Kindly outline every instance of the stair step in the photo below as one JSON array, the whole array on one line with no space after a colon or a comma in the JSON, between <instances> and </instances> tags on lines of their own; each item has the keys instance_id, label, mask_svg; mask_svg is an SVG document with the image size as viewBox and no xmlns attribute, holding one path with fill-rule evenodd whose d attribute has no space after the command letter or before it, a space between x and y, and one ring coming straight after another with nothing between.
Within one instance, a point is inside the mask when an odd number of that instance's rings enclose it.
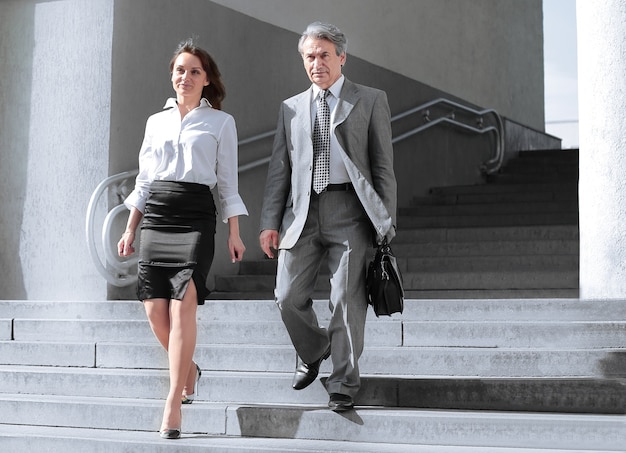
<instances>
[{"instance_id":1,"label":"stair step","mask_svg":"<svg viewBox=\"0 0 626 453\"><path fill-rule=\"evenodd\" d=\"M318 438L320 433L327 433L331 439L336 438L334 432L341 432L340 438L350 441L413 443L440 445L462 445L480 447L485 446L584 449L623 449L623 440L626 433L626 426L621 419L609 416L599 416L595 419L577 415L543 415L515 413L508 414L485 412L462 412L399 410L365 410L338 417L329 417L326 410L303 410L295 407L289 410L261 407L251 407L238 410L238 419L229 419L227 431L246 436L254 436L265 432L273 426L282 427L276 437Z\"/></svg>"},{"instance_id":2,"label":"stair step","mask_svg":"<svg viewBox=\"0 0 626 453\"><path fill-rule=\"evenodd\" d=\"M3 415L3 424L26 424L36 426L52 426L97 429L145 431L157 431L162 417L164 394L163 399L115 398L95 397L40 395L0 394L0 411ZM227 409L225 404L195 403L189 407L184 407L183 412L185 430L190 433L205 433L223 436L225 424L224 416Z\"/></svg>"},{"instance_id":3,"label":"stair step","mask_svg":"<svg viewBox=\"0 0 626 453\"><path fill-rule=\"evenodd\" d=\"M575 191L559 189L561 190L543 191L532 190L516 192L499 192L471 193L455 193L435 195L419 197L414 197L411 205L454 205L469 204L492 203L519 203L560 201L563 202L576 202L578 199L578 195Z\"/></svg>"},{"instance_id":4,"label":"stair step","mask_svg":"<svg viewBox=\"0 0 626 453\"><path fill-rule=\"evenodd\" d=\"M449 290L454 289L546 289L552 288L557 289L567 288L572 289L578 288L578 272L568 271L525 271L507 272L489 271L485 272L467 271L456 272L409 272L403 273L403 287L410 289L436 289L445 288Z\"/></svg>"},{"instance_id":5,"label":"stair step","mask_svg":"<svg viewBox=\"0 0 626 453\"><path fill-rule=\"evenodd\" d=\"M499 226L519 226L542 225L578 225L578 212L566 212L554 213L550 212L548 213L505 214L491 215L442 216L421 217L403 216L398 219L398 228L402 229L406 228L410 229L415 228L432 228L436 227L443 228L477 227L480 226L488 227Z\"/></svg>"},{"instance_id":6,"label":"stair step","mask_svg":"<svg viewBox=\"0 0 626 453\"><path fill-rule=\"evenodd\" d=\"M569 162L565 161L561 162L552 162L548 159L541 160L525 159L521 159L517 160L513 160L509 163L499 173L514 174L556 174L567 175L574 177L578 175L579 170L577 161Z\"/></svg>"},{"instance_id":7,"label":"stair step","mask_svg":"<svg viewBox=\"0 0 626 453\"><path fill-rule=\"evenodd\" d=\"M564 349L577 348L622 348L626 346L626 323L605 321L606 322L539 322L535 321L525 322L506 321L468 322L430 321L425 322L409 321L403 323L403 345L410 347L463 347L508 348L560 348Z\"/></svg>"},{"instance_id":8,"label":"stair step","mask_svg":"<svg viewBox=\"0 0 626 453\"><path fill-rule=\"evenodd\" d=\"M467 242L490 241L527 241L550 240L569 240L578 245L579 233L577 225L531 225L529 226L491 227L465 228L407 228L398 231L392 245L408 243L441 242Z\"/></svg>"},{"instance_id":9,"label":"stair step","mask_svg":"<svg viewBox=\"0 0 626 453\"><path fill-rule=\"evenodd\" d=\"M578 171L572 171L568 172L562 171L526 174L510 173L498 173L489 175L489 181L498 184L538 183L563 182L574 182L578 180Z\"/></svg>"},{"instance_id":10,"label":"stair step","mask_svg":"<svg viewBox=\"0 0 626 453\"><path fill-rule=\"evenodd\" d=\"M538 299L484 299L412 300L405 300L405 309L401 317L406 320L433 321L515 321L592 321L621 320L626 319L626 301L618 299L600 300L588 300L560 298L540 298Z\"/></svg>"},{"instance_id":11,"label":"stair step","mask_svg":"<svg viewBox=\"0 0 626 453\"><path fill-rule=\"evenodd\" d=\"M439 205L429 205L400 208L397 213L401 216L427 217L432 216L473 216L482 214L489 215L506 215L515 213L520 214L563 213L578 212L578 205L577 200L564 202L565 201L553 202L555 201L542 202L514 203L493 203L471 204Z\"/></svg>"},{"instance_id":12,"label":"stair step","mask_svg":"<svg viewBox=\"0 0 626 453\"><path fill-rule=\"evenodd\" d=\"M554 297L571 298L579 297L579 289L566 289L560 288L558 289L510 289L500 290L496 289L480 290L448 290L444 289L430 290L411 290L405 291L405 297L409 297L413 299L449 299L453 298L466 299L479 299L483 298L504 299L531 298L550 298ZM255 294L247 293L248 298L256 297ZM241 294L241 298L245 298L246 295ZM225 298L227 293L223 293Z\"/></svg>"},{"instance_id":13,"label":"stair step","mask_svg":"<svg viewBox=\"0 0 626 453\"><path fill-rule=\"evenodd\" d=\"M405 321L447 320L452 321L479 321L500 320L523 321L535 320L540 321L605 321L626 319L626 301L622 299L610 299L588 300L573 298L463 299L453 298L446 300L411 299L407 297L403 315L395 315L390 319ZM273 299L255 299L251 300L207 300L205 304L198 309L198 324L214 322L232 322L237 319L243 321L255 320L255 322L275 321L280 318L278 308ZM10 317L18 315L23 319L41 319L40 305L48 306L49 302L14 301L7 305L3 315ZM54 304L55 308L50 307L46 319L52 321L57 320L66 321L70 318L62 318L70 312L76 321L84 320L84 313L80 303L59 301ZM313 299L313 305L321 322L328 322L330 315L327 298ZM139 305L141 310L130 315L137 320L147 323L143 308L135 301L101 301L98 305ZM113 316L100 318L99 321L108 321L115 324L119 318ZM367 322L381 323L381 319L371 318ZM121 336L115 340L128 342L128 337ZM43 341L50 341L49 336Z\"/></svg>"},{"instance_id":14,"label":"stair step","mask_svg":"<svg viewBox=\"0 0 626 453\"><path fill-rule=\"evenodd\" d=\"M24 357L29 360L46 360L47 355L52 355L49 360L68 360L67 366L92 366L94 353L99 353L106 342L141 342L152 343L154 336L147 320L137 321L81 320L38 319L15 319L14 324L14 341L0 341L0 351L9 353L7 349L19 345L20 349L17 354L34 354L34 347L38 348L38 357ZM289 339L280 317L279 311L275 307L273 320L249 320L212 322L208 321L198 321L198 344L239 344L246 342L258 345L290 344ZM396 334L391 327L400 323L389 321L380 321L366 326L366 331L373 344L388 345L399 345L400 333ZM64 338L64 342L47 343L48 338Z\"/></svg>"},{"instance_id":15,"label":"stair step","mask_svg":"<svg viewBox=\"0 0 626 453\"><path fill-rule=\"evenodd\" d=\"M390 444L302 439L247 438L222 435L202 435L183 433L181 438L172 442L162 441L155 432L95 429L10 425L0 425L0 442L6 452L93 453L128 452L137 453L196 453L200 451L239 453L311 452L312 453L336 452L381 453L472 453L476 450L471 447L430 446ZM484 447L481 451L488 453L506 453L500 448ZM534 449L515 449L514 453L540 453Z\"/></svg>"},{"instance_id":16,"label":"stair step","mask_svg":"<svg viewBox=\"0 0 626 453\"><path fill-rule=\"evenodd\" d=\"M510 271L533 270L545 270L560 269L564 270L577 271L579 266L579 259L577 254L563 255L541 255L534 254L509 257L497 256L445 256L431 257L425 256L410 258L397 256L397 263L402 272L466 271L484 271L493 270ZM261 260L247 262L240 271L241 275L253 276L258 275L276 275L276 261ZM328 271L323 271L321 275L328 275Z\"/></svg>"},{"instance_id":17,"label":"stair step","mask_svg":"<svg viewBox=\"0 0 626 453\"><path fill-rule=\"evenodd\" d=\"M404 290L434 290L444 288L448 290L469 289L574 289L578 288L578 270L558 270L554 271L540 270L526 270L502 272L497 270L485 271L452 271L418 272L402 272ZM217 291L250 292L265 291L269 294L275 287L275 277L271 275L233 275L231 276L215 276L215 286ZM328 292L330 288L330 282L321 275L316 284L316 289L321 292Z\"/></svg>"},{"instance_id":18,"label":"stair step","mask_svg":"<svg viewBox=\"0 0 626 453\"><path fill-rule=\"evenodd\" d=\"M142 304L135 300L79 301L57 301L35 300L0 300L0 312L4 318L34 318L57 319L118 319L122 320L137 319L145 320L146 315Z\"/></svg>"},{"instance_id":19,"label":"stair step","mask_svg":"<svg viewBox=\"0 0 626 453\"><path fill-rule=\"evenodd\" d=\"M331 442L337 441L370 444L494 447L511 448L535 448L621 451L626 433L626 426L621 415L561 414L448 410L398 409L366 407L342 414L334 414L326 408L324 404L298 407L273 405L228 405L197 402L184 409L184 438L211 440L215 437L244 439L249 438L300 439L305 440L324 439ZM76 398L34 397L21 395L0 395L0 405L7 425L27 424L38 426L84 427L90 429L122 429L126 431L144 431L156 438L155 428L160 424L161 401L96 398Z\"/></svg>"},{"instance_id":20,"label":"stair step","mask_svg":"<svg viewBox=\"0 0 626 453\"><path fill-rule=\"evenodd\" d=\"M525 182L521 182L504 184L492 183L486 184L464 185L436 187L430 189L430 193L435 196L453 194L466 194L511 193L548 192L567 191L571 193L577 194L578 185L577 181L553 182L555 181L535 182Z\"/></svg>"},{"instance_id":21,"label":"stair step","mask_svg":"<svg viewBox=\"0 0 626 453\"><path fill-rule=\"evenodd\" d=\"M526 150L518 152L518 158L522 160L537 160L545 162L578 162L579 156L579 149L548 149L546 150Z\"/></svg>"},{"instance_id":22,"label":"stair step","mask_svg":"<svg viewBox=\"0 0 626 453\"><path fill-rule=\"evenodd\" d=\"M540 172L547 170L556 172L573 173L577 173L579 168L579 163L578 156L567 156L562 158L558 158L546 156L533 157L531 156L520 156L520 158L509 160L504 167L500 169L500 173L513 173L519 170L524 170L528 169Z\"/></svg>"},{"instance_id":23,"label":"stair step","mask_svg":"<svg viewBox=\"0 0 626 453\"><path fill-rule=\"evenodd\" d=\"M557 289L506 289L472 290L468 289L460 290L449 290L443 289L431 290L405 289L405 297L415 299L436 299L434 300L455 298L464 299L482 299L486 298L503 299L532 298L550 298L554 297L571 298L579 297L579 292L578 288L572 289L565 289L561 288ZM214 291L208 296L208 300L255 300L261 298L270 299L274 297L273 287L272 289L258 290L253 292L223 291ZM321 298L328 297L328 291L316 291L312 294L314 298Z\"/></svg>"},{"instance_id":24,"label":"stair step","mask_svg":"<svg viewBox=\"0 0 626 453\"><path fill-rule=\"evenodd\" d=\"M522 151L518 153L518 156L507 161L505 165L501 169L501 171L509 171L511 167L515 167L517 165L533 165L537 167L550 166L554 166L558 165L567 168L570 166L578 166L579 154L577 150L547 150L545 151Z\"/></svg>"},{"instance_id":25,"label":"stair step","mask_svg":"<svg viewBox=\"0 0 626 453\"><path fill-rule=\"evenodd\" d=\"M129 341L141 341L154 336L148 323L144 320L118 320L114 322L99 319L95 320L55 319L14 319L13 323L14 335L14 340L22 342L36 341L48 338L61 338L65 341L115 341L123 338Z\"/></svg>"},{"instance_id":26,"label":"stair step","mask_svg":"<svg viewBox=\"0 0 626 453\"><path fill-rule=\"evenodd\" d=\"M553 256L558 255L573 255L578 256L579 246L579 241L572 239L548 239L532 241L515 241L503 240L481 241L472 242L470 241L422 243L406 243L399 246L391 244L394 254L398 257L416 258L420 257L463 256L523 256L540 254Z\"/></svg>"},{"instance_id":27,"label":"stair step","mask_svg":"<svg viewBox=\"0 0 626 453\"><path fill-rule=\"evenodd\" d=\"M580 339L568 345L563 338L550 344L551 335L543 329L540 338L530 340L520 326L504 329L506 333L518 334L508 339L491 338L487 335L498 329L492 325L483 336L473 339L455 338L452 326L442 328L439 337L416 332L420 325L406 324L407 337L405 346L368 346L359 362L361 371L365 373L403 375L401 374L500 377L523 376L546 377L569 376L585 377L607 375L603 365L618 363L621 356L614 349L598 344L602 335L617 348L623 347L616 333L607 332L590 335L588 340ZM197 362L212 371L291 372L295 362L294 348L289 345L201 345L197 347ZM129 368L154 368L167 369L166 354L154 344L128 346L121 343L103 345L96 361L96 367ZM561 326L560 330L566 332L570 339L573 335L574 327ZM10 364L28 363L28 360L9 357ZM121 355L124 350L146 354L142 356ZM320 371L329 371L332 364L324 362ZM466 325L462 325L467 331L458 330L465 336L472 330ZM478 330L481 324L474 324L474 331ZM402 326L398 322L397 331L401 332ZM594 332L592 327L585 332ZM61 366L65 364L59 363L54 366ZM581 359L589 362L581 363Z\"/></svg>"},{"instance_id":28,"label":"stair step","mask_svg":"<svg viewBox=\"0 0 626 453\"><path fill-rule=\"evenodd\" d=\"M32 342L10 341L0 341L0 363L4 365L30 365L51 366L74 367L93 367L95 364L95 355L96 349L95 344L78 339L76 342L59 342L37 341Z\"/></svg>"},{"instance_id":29,"label":"stair step","mask_svg":"<svg viewBox=\"0 0 626 453\"><path fill-rule=\"evenodd\" d=\"M554 269L558 269L577 272L579 267L579 256L573 255L530 255L507 257L498 256L448 257L432 257L398 258L397 262L402 272L413 272L478 271L493 271L497 270L509 272L514 271L541 270L550 271Z\"/></svg>"}]
</instances>

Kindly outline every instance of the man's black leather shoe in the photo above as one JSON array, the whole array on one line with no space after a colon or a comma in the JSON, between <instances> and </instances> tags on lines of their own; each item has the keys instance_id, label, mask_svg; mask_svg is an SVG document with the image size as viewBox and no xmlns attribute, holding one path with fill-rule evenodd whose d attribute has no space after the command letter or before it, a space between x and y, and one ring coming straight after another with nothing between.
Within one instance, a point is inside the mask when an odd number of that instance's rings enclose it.
<instances>
[{"instance_id":1,"label":"man's black leather shoe","mask_svg":"<svg viewBox=\"0 0 626 453\"><path fill-rule=\"evenodd\" d=\"M329 403L328 405L331 410L337 412L342 412L354 409L353 408L354 406L353 398L348 395L341 394L337 393L331 393Z\"/></svg>"},{"instance_id":2,"label":"man's black leather shoe","mask_svg":"<svg viewBox=\"0 0 626 453\"><path fill-rule=\"evenodd\" d=\"M319 372L321 362L330 356L330 345L322 356L316 361L310 364L305 364L298 356L298 363L294 375L292 385L293 389L300 390L305 388L315 381Z\"/></svg>"}]
</instances>

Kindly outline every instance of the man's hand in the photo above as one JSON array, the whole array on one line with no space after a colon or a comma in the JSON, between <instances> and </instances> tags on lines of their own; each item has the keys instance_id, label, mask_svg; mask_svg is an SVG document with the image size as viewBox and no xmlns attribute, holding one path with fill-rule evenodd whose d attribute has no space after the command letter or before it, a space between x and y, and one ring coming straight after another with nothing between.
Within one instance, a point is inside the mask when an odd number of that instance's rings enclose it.
<instances>
[{"instance_id":1,"label":"man's hand","mask_svg":"<svg viewBox=\"0 0 626 453\"><path fill-rule=\"evenodd\" d=\"M259 239L261 248L266 255L271 259L275 258L275 252L278 248L279 234L277 230L263 230L260 234Z\"/></svg>"}]
</instances>

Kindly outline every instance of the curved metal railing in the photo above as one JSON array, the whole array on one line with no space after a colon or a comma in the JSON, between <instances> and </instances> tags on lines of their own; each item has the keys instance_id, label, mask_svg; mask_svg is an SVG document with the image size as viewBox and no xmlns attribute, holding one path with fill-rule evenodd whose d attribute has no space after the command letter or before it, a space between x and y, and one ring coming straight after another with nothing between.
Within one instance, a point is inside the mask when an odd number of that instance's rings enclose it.
<instances>
[{"instance_id":1,"label":"curved metal railing","mask_svg":"<svg viewBox=\"0 0 626 453\"><path fill-rule=\"evenodd\" d=\"M95 189L90 198L88 205L86 219L86 233L88 250L98 272L111 284L118 287L123 287L131 285L136 281L136 276L130 271L137 265L137 255L126 258L117 256L111 246L112 241L117 241L110 237L114 219L122 212L127 211L122 201L129 192L127 183L132 182L139 170L133 170L106 177ZM104 263L101 258L95 232L96 217L100 200L106 192L118 198L118 204L104 216L103 225L100 238L100 244L101 252L104 256Z\"/></svg>"},{"instance_id":2,"label":"curved metal railing","mask_svg":"<svg viewBox=\"0 0 626 453\"><path fill-rule=\"evenodd\" d=\"M423 131L439 124L448 124L466 131L481 135L489 133L493 133L496 139L493 156L481 165L481 172L488 174L493 174L499 170L503 162L505 145L504 126L501 116L493 109L478 110L444 98L438 98L394 116L391 119L392 123L399 120L415 114L421 112L425 123L393 138L391 142L395 143L413 136ZM429 109L438 105L452 108L441 116L433 120ZM457 112L461 112L467 114L472 115L476 121L475 125L468 124L457 119ZM485 117L490 116L495 120L495 125L491 126L485 126Z\"/></svg>"},{"instance_id":3,"label":"curved metal railing","mask_svg":"<svg viewBox=\"0 0 626 453\"><path fill-rule=\"evenodd\" d=\"M117 255L117 251L111 244L117 244L117 238L112 237L112 227L118 215L127 211L123 201L130 191L139 170L132 170L107 177L99 184L93 192L88 205L86 217L86 236L89 253L99 273L113 286L122 287L128 286L136 282L136 275L131 272L136 266L138 259L136 255L124 258ZM494 109L477 110L444 98L438 98L408 110L391 118L392 123L421 112L424 123L392 138L392 143L396 143L409 138L439 124L446 124L474 134L482 135L492 133L496 138L493 156L481 164L481 171L489 175L498 171L503 162L504 152L504 126L500 116ZM100 200L105 193L109 194L110 204L118 203L104 216L99 245L94 231ZM269 156L239 166L238 172L243 173L266 164L271 160ZM276 131L272 130L239 141L239 146L250 144L273 136ZM442 106L450 109L435 119L431 118L431 109L437 106ZM457 118L457 112L472 116L475 122L474 126ZM485 126L485 119L488 115L494 119L495 125Z\"/></svg>"}]
</instances>

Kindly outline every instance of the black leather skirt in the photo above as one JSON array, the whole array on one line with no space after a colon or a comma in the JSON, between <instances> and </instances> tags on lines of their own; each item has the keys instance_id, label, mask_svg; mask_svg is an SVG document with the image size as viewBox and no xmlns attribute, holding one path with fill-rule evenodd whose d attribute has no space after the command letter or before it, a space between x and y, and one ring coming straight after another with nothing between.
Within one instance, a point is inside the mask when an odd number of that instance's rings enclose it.
<instances>
[{"instance_id":1,"label":"black leather skirt","mask_svg":"<svg viewBox=\"0 0 626 453\"><path fill-rule=\"evenodd\" d=\"M198 304L202 305L209 294L206 282L214 254L216 219L216 210L212 194L208 186L200 184L163 181L156 181L151 184L142 223L139 250L138 277L137 295L139 300L162 298L181 300L186 292L190 279L193 279L198 295Z\"/></svg>"}]
</instances>

